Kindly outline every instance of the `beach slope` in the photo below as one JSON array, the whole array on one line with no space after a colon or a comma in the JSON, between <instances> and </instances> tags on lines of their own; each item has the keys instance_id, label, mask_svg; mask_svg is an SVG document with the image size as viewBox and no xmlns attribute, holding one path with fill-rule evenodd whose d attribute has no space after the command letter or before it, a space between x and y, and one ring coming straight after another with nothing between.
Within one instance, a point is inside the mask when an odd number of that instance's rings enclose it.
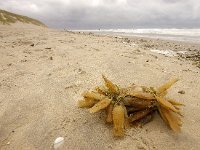
<instances>
[{"instance_id":1,"label":"beach slope","mask_svg":"<svg viewBox=\"0 0 200 150\"><path fill-rule=\"evenodd\" d=\"M34 150L39 149L53 149L54 140L58 137L64 137L63 149L74 150L104 150L111 149L118 150L149 149L175 150L200 149L200 93L200 70L189 61L186 61L175 56L167 56L153 51L149 48L141 46L144 40L140 39L133 39L130 41L124 38L107 36L60 31L44 28L20 29L16 29L8 28L0 28L0 135L0 149L18 149L25 150L30 149ZM77 102L81 97L82 92L98 85L102 84L102 73L115 83L124 86L129 85L133 83L142 85L158 87L172 77L175 76L180 79L170 90L168 96L181 102L187 105L182 109L184 114L182 131L179 135L174 133L170 130L157 113L154 117L154 120L141 128L133 128L126 130L125 138L119 139L114 138L112 132L112 127L106 124L104 120L104 113L91 114L85 109L81 109L77 107ZM159 44L155 39L154 43Z\"/></svg>"}]
</instances>

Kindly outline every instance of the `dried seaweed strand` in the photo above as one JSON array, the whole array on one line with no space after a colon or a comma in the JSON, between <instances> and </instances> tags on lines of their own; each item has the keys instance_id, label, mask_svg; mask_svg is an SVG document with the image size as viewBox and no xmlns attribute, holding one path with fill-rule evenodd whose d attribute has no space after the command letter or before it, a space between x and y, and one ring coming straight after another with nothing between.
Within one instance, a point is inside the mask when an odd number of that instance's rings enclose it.
<instances>
[{"instance_id":1,"label":"dried seaweed strand","mask_svg":"<svg viewBox=\"0 0 200 150\"><path fill-rule=\"evenodd\" d=\"M98 86L93 90L84 92L82 95L85 99L78 101L78 106L82 108L84 107L89 108L89 113L94 113L102 110L106 110L106 117L105 121L108 123L113 124L113 132L114 136L118 136L119 137L124 136L125 130L131 127L131 124L136 124L143 125L147 123L152 120L153 113L157 110L164 121L174 132L180 132L182 123L181 119L182 115L180 111L180 107L185 105L183 103L175 101L176 100L165 98L165 97L168 92L167 90L175 83L179 80L175 78L170 80L156 90L156 88L135 85L135 84L126 88L120 88L109 80L104 76L102 76L104 81L105 86Z\"/></svg>"}]
</instances>

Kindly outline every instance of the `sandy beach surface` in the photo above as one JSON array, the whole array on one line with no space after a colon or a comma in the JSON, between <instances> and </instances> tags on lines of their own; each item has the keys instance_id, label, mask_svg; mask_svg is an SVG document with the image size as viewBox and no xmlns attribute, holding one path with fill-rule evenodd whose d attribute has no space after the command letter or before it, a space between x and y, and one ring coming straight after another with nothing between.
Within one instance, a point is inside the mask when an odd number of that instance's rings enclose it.
<instances>
[{"instance_id":1,"label":"sandy beach surface","mask_svg":"<svg viewBox=\"0 0 200 150\"><path fill-rule=\"evenodd\" d=\"M111 36L77 33L56 30L44 28L29 28L23 29L11 27L5 27L1 26L0 29L0 149L15 150L46 150L53 149L54 140L58 137L64 137L64 144L59 148L65 150L107 150L111 149L118 150L135 150L139 149L150 150L177 150L200 149L200 69L194 65L194 61L186 60L176 55L170 56L154 50L164 48L168 49L167 45L171 45L171 48L180 47L180 50L188 50L194 48L199 49L199 45L180 42L162 41L154 39L150 40L139 38L132 38L130 41L125 38ZM122 86L126 86L133 83L141 85L152 86L157 87L172 77L176 76L180 79L170 90L168 96L186 104L183 110L184 117L183 120L182 132L178 134L173 133L163 121L157 113L153 121L141 128L133 128L126 130L126 134L124 138L118 139L113 137L112 132L112 126L105 124L104 117L104 113L91 114L85 109L81 109L77 107L77 102L81 97L81 92L102 84L101 74L106 75L110 80ZM186 94L180 94L179 91L184 91ZM151 47L149 42L154 43Z\"/></svg>"}]
</instances>

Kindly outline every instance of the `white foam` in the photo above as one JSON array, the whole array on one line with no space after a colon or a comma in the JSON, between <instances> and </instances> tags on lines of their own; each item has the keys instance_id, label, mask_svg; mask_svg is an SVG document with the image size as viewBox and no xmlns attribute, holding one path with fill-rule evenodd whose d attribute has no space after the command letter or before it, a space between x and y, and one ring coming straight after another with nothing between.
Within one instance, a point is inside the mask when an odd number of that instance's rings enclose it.
<instances>
[{"instance_id":1,"label":"white foam","mask_svg":"<svg viewBox=\"0 0 200 150\"><path fill-rule=\"evenodd\" d=\"M200 29L162 29L156 28L158 29L153 28L155 29L106 29L96 30L97 33L97 31L110 32L125 33L129 33L144 34L151 34L168 35L172 35L189 36L200 36Z\"/></svg>"},{"instance_id":2,"label":"white foam","mask_svg":"<svg viewBox=\"0 0 200 150\"><path fill-rule=\"evenodd\" d=\"M163 50L153 49L149 51L153 52L165 55L166 56L172 57L177 56L177 53L171 50Z\"/></svg>"},{"instance_id":3,"label":"white foam","mask_svg":"<svg viewBox=\"0 0 200 150\"><path fill-rule=\"evenodd\" d=\"M150 29L108 29L90 30L78 30L76 31L91 32L103 34L112 34L120 36L126 35L124 36L135 36L142 37L155 38L171 40L180 41L188 41L196 43L197 41L199 44L200 40L200 29L196 28L197 29L175 29L177 28L172 29L164 28L166 29L162 29L156 28L158 29L152 28L154 29L148 28Z\"/></svg>"}]
</instances>

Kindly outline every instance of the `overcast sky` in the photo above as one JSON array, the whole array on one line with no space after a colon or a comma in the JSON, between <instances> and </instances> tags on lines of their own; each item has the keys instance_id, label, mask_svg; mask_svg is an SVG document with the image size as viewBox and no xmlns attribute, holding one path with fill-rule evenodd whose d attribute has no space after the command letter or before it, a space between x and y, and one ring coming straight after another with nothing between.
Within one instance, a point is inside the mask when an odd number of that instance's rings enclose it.
<instances>
[{"instance_id":1,"label":"overcast sky","mask_svg":"<svg viewBox=\"0 0 200 150\"><path fill-rule=\"evenodd\" d=\"M131 28L135 27L146 28L159 27L163 28L168 27L200 27L200 0L0 0L0 9L5 9L5 10L24 15L38 19L47 25L51 27L61 28L76 29L87 29L110 28Z\"/></svg>"}]
</instances>

